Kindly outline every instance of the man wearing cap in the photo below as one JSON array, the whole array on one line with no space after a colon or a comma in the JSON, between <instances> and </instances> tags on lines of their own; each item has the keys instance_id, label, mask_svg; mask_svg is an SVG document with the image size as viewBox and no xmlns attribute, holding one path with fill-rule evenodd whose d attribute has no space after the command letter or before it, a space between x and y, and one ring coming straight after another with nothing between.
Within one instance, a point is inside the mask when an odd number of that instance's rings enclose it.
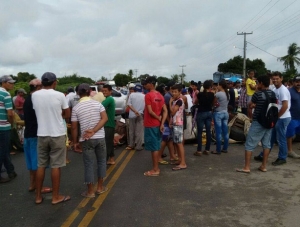
<instances>
[{"instance_id":1,"label":"man wearing cap","mask_svg":"<svg viewBox=\"0 0 300 227\"><path fill-rule=\"evenodd\" d=\"M25 128L24 135L24 149L26 164L29 171L30 177L30 181L29 192L35 191L36 187L36 174L38 162L37 145L38 138L37 135L37 130L38 126L35 112L33 108L32 99L32 94L36 91L41 89L42 85L40 79L34 79L29 82L30 93L25 100L23 107L24 113ZM53 190L50 188L43 188L42 191L44 193L50 192Z\"/></svg>"},{"instance_id":2,"label":"man wearing cap","mask_svg":"<svg viewBox=\"0 0 300 227\"><path fill-rule=\"evenodd\" d=\"M138 151L143 150L142 144L143 142L144 131L143 124L143 118L145 106L145 95L142 93L143 89L142 85L137 84L134 88L135 92L131 93L128 100L128 104L127 104L130 109L129 114L129 134L130 140L129 138L130 143L128 147L125 149L130 150L135 148Z\"/></svg>"},{"instance_id":3,"label":"man wearing cap","mask_svg":"<svg viewBox=\"0 0 300 227\"><path fill-rule=\"evenodd\" d=\"M39 204L43 202L43 198L41 194L45 173L45 169L47 166L51 166L52 192L52 203L53 205L70 200L70 196L59 195L59 191L61 170L60 168L66 165L66 148L65 144L66 140L66 135L63 117L65 119L70 117L70 112L67 101L63 93L54 90L57 84L56 74L49 72L43 73L42 80L43 89L37 91L32 94L32 98L33 108L36 114L38 125L37 135L38 137L38 167L36 175L36 196L35 203Z\"/></svg>"},{"instance_id":4,"label":"man wearing cap","mask_svg":"<svg viewBox=\"0 0 300 227\"><path fill-rule=\"evenodd\" d=\"M154 76L149 76L145 81L145 88L150 91L145 96L144 124L145 129L144 130L144 134L145 150L151 151L151 155L152 159L153 167L152 169L144 173L145 176L160 176L160 170L158 166L159 157L158 152L160 148L161 138L161 134L164 130L164 123L167 117L167 108L164 101L164 97L157 91L155 89L155 85L157 81Z\"/></svg>"},{"instance_id":5,"label":"man wearing cap","mask_svg":"<svg viewBox=\"0 0 300 227\"><path fill-rule=\"evenodd\" d=\"M87 191L83 192L81 195L85 197L91 198L95 197L94 184L94 168L95 156L96 154L97 172L98 182L96 192L96 194L101 194L107 191L109 189L103 185L103 180L106 175L106 150L104 126L108 119L104 106L97 101L90 98L90 85L82 83L78 88L78 93L80 97L79 103L73 108L72 113L71 122L72 120L72 136L74 144L74 150L76 151L80 150L78 142L78 126L80 123L80 128L81 134L79 141L82 146L82 150L84 166L84 182L87 186Z\"/></svg>"},{"instance_id":6,"label":"man wearing cap","mask_svg":"<svg viewBox=\"0 0 300 227\"><path fill-rule=\"evenodd\" d=\"M13 122L13 113L12 100L9 92L8 91L13 89L15 81L9 76L1 76L0 99L0 169L3 164L6 169L9 179L0 177L0 183L4 183L9 181L17 176L14 170L14 166L11 161L10 154L10 142L11 130L11 126Z\"/></svg>"},{"instance_id":7,"label":"man wearing cap","mask_svg":"<svg viewBox=\"0 0 300 227\"><path fill-rule=\"evenodd\" d=\"M18 90L17 96L14 103L16 111L16 112L19 116L22 119L20 120L24 120L24 113L23 106L25 101L24 94L27 94L25 90L22 88Z\"/></svg>"},{"instance_id":8,"label":"man wearing cap","mask_svg":"<svg viewBox=\"0 0 300 227\"><path fill-rule=\"evenodd\" d=\"M294 77L294 81L293 85L289 90L291 97L291 105L290 110L291 116L291 120L287 128L287 134L286 132L287 141L288 153L288 157L295 158L300 158L300 155L296 154L292 149L292 139L295 134L300 134L300 84L300 73L299 75Z\"/></svg>"}]
</instances>

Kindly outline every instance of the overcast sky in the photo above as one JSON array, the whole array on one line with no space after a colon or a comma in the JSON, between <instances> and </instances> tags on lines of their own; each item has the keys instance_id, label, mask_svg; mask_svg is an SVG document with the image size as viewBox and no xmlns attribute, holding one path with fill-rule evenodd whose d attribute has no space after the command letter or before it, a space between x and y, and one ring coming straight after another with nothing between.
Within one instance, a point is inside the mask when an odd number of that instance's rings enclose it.
<instances>
[{"instance_id":1,"label":"overcast sky","mask_svg":"<svg viewBox=\"0 0 300 227\"><path fill-rule=\"evenodd\" d=\"M138 75L147 73L153 75L170 77L171 74L181 74L181 65L185 65L184 70L188 80L197 80L212 79L212 75L217 69L218 64L224 62L237 55L243 56L243 37L236 32L254 32L246 37L248 41L263 50L248 44L247 56L251 59L261 58L270 70L284 70L282 63L277 61L277 57L286 55L288 45L295 42L300 46L300 0L149 0L38 0L0 0L0 74L11 74L15 75L19 72L27 72L35 74L39 79L45 71L54 72L58 77L77 73L82 76L90 77L96 80L103 76L112 79L116 73L127 73L129 69L138 69Z\"/></svg>"}]
</instances>

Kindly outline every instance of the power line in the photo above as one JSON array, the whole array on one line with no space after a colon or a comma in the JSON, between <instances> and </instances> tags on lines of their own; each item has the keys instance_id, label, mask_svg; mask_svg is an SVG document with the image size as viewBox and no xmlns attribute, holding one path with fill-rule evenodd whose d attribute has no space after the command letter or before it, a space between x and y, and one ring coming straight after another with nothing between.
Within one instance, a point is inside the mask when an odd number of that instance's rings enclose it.
<instances>
[{"instance_id":1,"label":"power line","mask_svg":"<svg viewBox=\"0 0 300 227\"><path fill-rule=\"evenodd\" d=\"M249 44L264 52L268 54L277 58L278 58L278 57L264 50L249 42L246 42Z\"/></svg>"},{"instance_id":2,"label":"power line","mask_svg":"<svg viewBox=\"0 0 300 227\"><path fill-rule=\"evenodd\" d=\"M266 43L259 46L264 46L268 44L276 41L291 35L292 34L299 32L300 32L300 30L298 29L290 33L279 38Z\"/></svg>"},{"instance_id":3,"label":"power line","mask_svg":"<svg viewBox=\"0 0 300 227\"><path fill-rule=\"evenodd\" d=\"M257 41L259 43L260 43L265 40L269 38L271 36L276 35L274 34L278 33L278 31L274 31L274 32L263 38ZM287 27L284 29L280 30L280 32L282 32L290 28L299 23L300 23L300 19L297 23L290 25L292 26ZM252 39L251 41L253 41Z\"/></svg>"},{"instance_id":4,"label":"power line","mask_svg":"<svg viewBox=\"0 0 300 227\"><path fill-rule=\"evenodd\" d=\"M293 2L285 8L278 13L276 14L264 23L259 26L252 31L255 31L256 30L268 22L276 16L281 13L289 7L294 3L298 0L296 0Z\"/></svg>"},{"instance_id":5,"label":"power line","mask_svg":"<svg viewBox=\"0 0 300 227\"><path fill-rule=\"evenodd\" d=\"M289 20L283 21L282 21L274 26L265 31L264 34L261 35L257 37L253 40L250 41L255 41L261 38L263 38L270 35L271 34L273 34L275 32L279 33L277 32L279 31L284 27L287 25L294 25L294 23L292 24L290 23L296 21L300 18L296 18L300 16L300 13L296 15L291 15L294 17L290 18L286 18Z\"/></svg>"}]
</instances>

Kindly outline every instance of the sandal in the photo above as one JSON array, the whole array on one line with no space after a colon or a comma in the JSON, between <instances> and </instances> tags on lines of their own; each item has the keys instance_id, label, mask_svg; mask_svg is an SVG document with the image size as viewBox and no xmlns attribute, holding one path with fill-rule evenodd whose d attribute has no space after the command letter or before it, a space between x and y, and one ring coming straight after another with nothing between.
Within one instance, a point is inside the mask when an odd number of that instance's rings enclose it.
<instances>
[{"instance_id":1,"label":"sandal","mask_svg":"<svg viewBox=\"0 0 300 227\"><path fill-rule=\"evenodd\" d=\"M198 156L202 156L202 152L201 151L197 151L193 153L195 154L193 155Z\"/></svg>"},{"instance_id":2,"label":"sandal","mask_svg":"<svg viewBox=\"0 0 300 227\"><path fill-rule=\"evenodd\" d=\"M135 149L129 146L128 146L124 149L127 150L133 150Z\"/></svg>"},{"instance_id":3,"label":"sandal","mask_svg":"<svg viewBox=\"0 0 300 227\"><path fill-rule=\"evenodd\" d=\"M144 176L152 177L156 177L159 176L160 172L146 171L148 172L144 172Z\"/></svg>"},{"instance_id":4,"label":"sandal","mask_svg":"<svg viewBox=\"0 0 300 227\"><path fill-rule=\"evenodd\" d=\"M105 185L101 191L96 191L96 194L100 195L101 194L106 193L104 192L108 191L108 187L105 187Z\"/></svg>"},{"instance_id":5,"label":"sandal","mask_svg":"<svg viewBox=\"0 0 300 227\"><path fill-rule=\"evenodd\" d=\"M169 163L167 161L163 160L162 161L158 161L158 163L164 165L168 165Z\"/></svg>"}]
</instances>

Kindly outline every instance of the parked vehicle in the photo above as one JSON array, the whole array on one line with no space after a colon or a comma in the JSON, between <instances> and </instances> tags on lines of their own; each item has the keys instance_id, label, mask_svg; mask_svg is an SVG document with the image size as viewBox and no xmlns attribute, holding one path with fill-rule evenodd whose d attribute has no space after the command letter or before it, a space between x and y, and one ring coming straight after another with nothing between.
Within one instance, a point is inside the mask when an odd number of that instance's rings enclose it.
<instances>
[{"instance_id":1,"label":"parked vehicle","mask_svg":"<svg viewBox=\"0 0 300 227\"><path fill-rule=\"evenodd\" d=\"M127 95L125 95L118 91L114 88L112 90L112 97L114 98L116 107L115 110L115 115L120 115L125 114L126 104L126 99ZM97 92L98 94L98 86L92 85L90 86L92 90Z\"/></svg>"}]
</instances>

